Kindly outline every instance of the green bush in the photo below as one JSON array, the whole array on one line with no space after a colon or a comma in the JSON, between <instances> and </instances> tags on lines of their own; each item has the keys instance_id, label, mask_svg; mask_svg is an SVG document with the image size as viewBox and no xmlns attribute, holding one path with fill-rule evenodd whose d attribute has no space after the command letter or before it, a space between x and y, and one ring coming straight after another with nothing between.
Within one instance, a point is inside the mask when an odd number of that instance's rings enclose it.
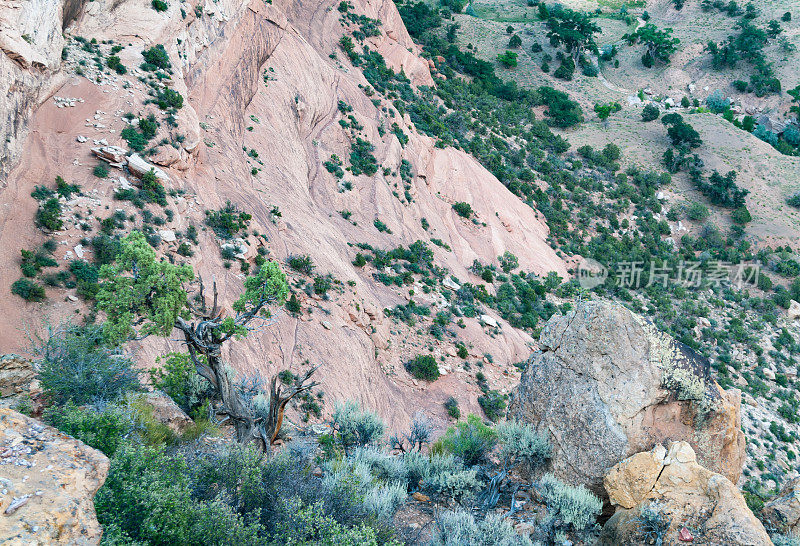
<instances>
[{"instance_id":1,"label":"green bush","mask_svg":"<svg viewBox=\"0 0 800 546\"><path fill-rule=\"evenodd\" d=\"M53 197L43 202L37 210L36 219L38 225L43 228L50 231L57 231L63 227L63 222L61 218L62 208L60 203L57 198Z\"/></svg>"},{"instance_id":2,"label":"green bush","mask_svg":"<svg viewBox=\"0 0 800 546\"><path fill-rule=\"evenodd\" d=\"M122 407L109 405L102 408L91 406L78 407L70 400L65 406L54 405L46 409L43 415L44 421L65 433L79 440L111 457L123 443L136 429L136 425L128 410Z\"/></svg>"},{"instance_id":3,"label":"green bush","mask_svg":"<svg viewBox=\"0 0 800 546\"><path fill-rule=\"evenodd\" d=\"M497 61L504 67L508 69L515 68L518 63L518 53L511 51L507 51L501 54L498 54Z\"/></svg>"},{"instance_id":4,"label":"green bush","mask_svg":"<svg viewBox=\"0 0 800 546\"><path fill-rule=\"evenodd\" d=\"M148 143L148 139L134 128L133 126L126 126L121 132L120 136L127 142L130 149L139 152L143 150Z\"/></svg>"},{"instance_id":5,"label":"green bush","mask_svg":"<svg viewBox=\"0 0 800 546\"><path fill-rule=\"evenodd\" d=\"M240 211L237 206L228 201L224 207L218 210L207 210L205 222L207 226L211 227L217 236L223 239L231 239L235 237L242 231L247 229L252 218L250 214Z\"/></svg>"},{"instance_id":6,"label":"green bush","mask_svg":"<svg viewBox=\"0 0 800 546\"><path fill-rule=\"evenodd\" d=\"M459 419L461 414L457 400L451 396L445 401L444 405L447 411L449 416L454 419Z\"/></svg>"},{"instance_id":7,"label":"green bush","mask_svg":"<svg viewBox=\"0 0 800 546\"><path fill-rule=\"evenodd\" d=\"M191 545L214 544L231 544L252 545L265 543L257 537L261 528L256 524L245 524L232 508L222 500L200 501L193 499L189 468L183 457L166 455L163 449L123 444L117 450L112 460L105 484L95 496L95 507L99 521L105 529L104 540L115 539L117 544L182 544Z\"/></svg>"},{"instance_id":8,"label":"green bush","mask_svg":"<svg viewBox=\"0 0 800 546\"><path fill-rule=\"evenodd\" d=\"M439 378L440 374L435 358L431 355L417 355L415 358L405 363L406 369L414 378L430 382Z\"/></svg>"},{"instance_id":9,"label":"green bush","mask_svg":"<svg viewBox=\"0 0 800 546\"><path fill-rule=\"evenodd\" d=\"M167 10L168 8L168 4L163 0L152 0L151 4L152 8L158 12L163 12Z\"/></svg>"},{"instance_id":10,"label":"green bush","mask_svg":"<svg viewBox=\"0 0 800 546\"><path fill-rule=\"evenodd\" d=\"M478 402L487 418L493 422L497 422L502 417L507 405L506 402L507 395L502 394L495 390L486 390L483 395L478 397Z\"/></svg>"},{"instance_id":11,"label":"green bush","mask_svg":"<svg viewBox=\"0 0 800 546\"><path fill-rule=\"evenodd\" d=\"M93 173L95 177L102 178L107 178L109 174L109 170L106 164L101 162L93 168Z\"/></svg>"},{"instance_id":12,"label":"green bush","mask_svg":"<svg viewBox=\"0 0 800 546\"><path fill-rule=\"evenodd\" d=\"M306 275L311 275L315 267L310 256L306 255L294 255L287 258L287 263L291 269Z\"/></svg>"},{"instance_id":13,"label":"green bush","mask_svg":"<svg viewBox=\"0 0 800 546\"><path fill-rule=\"evenodd\" d=\"M27 301L36 302L40 302L46 300L46 293L44 287L26 278L20 278L11 285L11 291L12 293L21 297Z\"/></svg>"},{"instance_id":14,"label":"green bush","mask_svg":"<svg viewBox=\"0 0 800 546\"><path fill-rule=\"evenodd\" d=\"M470 414L465 422L459 422L453 427L449 427L446 432L434 446L461 458L466 466L470 467L485 462L486 458L497 442L497 437L495 432L481 421L478 416Z\"/></svg>"},{"instance_id":15,"label":"green bush","mask_svg":"<svg viewBox=\"0 0 800 546\"><path fill-rule=\"evenodd\" d=\"M641 113L642 121L647 122L657 120L660 114L658 107L652 104L646 104Z\"/></svg>"},{"instance_id":16,"label":"green bush","mask_svg":"<svg viewBox=\"0 0 800 546\"><path fill-rule=\"evenodd\" d=\"M473 212L472 208L470 204L465 202L457 202L452 205L453 210L460 216L464 218L469 218L472 216Z\"/></svg>"},{"instance_id":17,"label":"green bush","mask_svg":"<svg viewBox=\"0 0 800 546\"><path fill-rule=\"evenodd\" d=\"M213 395L213 389L210 383L198 374L195 367L187 353L180 353L172 352L160 357L156 361L161 367L151 369L149 373L151 382L154 387L161 390L171 398L188 414L201 405Z\"/></svg>"},{"instance_id":18,"label":"green bush","mask_svg":"<svg viewBox=\"0 0 800 546\"><path fill-rule=\"evenodd\" d=\"M171 64L169 60L169 57L162 44L158 44L150 48L142 51L142 55L144 58L146 63L151 66L147 68L151 70L158 69L166 70L171 68Z\"/></svg>"},{"instance_id":19,"label":"green bush","mask_svg":"<svg viewBox=\"0 0 800 546\"><path fill-rule=\"evenodd\" d=\"M477 476L476 468L465 468L461 459L450 453L436 453L424 454L418 451L404 453L402 461L406 469L409 485L413 489L419 488L429 494L441 495L447 498L451 498L460 502L474 497L477 492L483 487Z\"/></svg>"},{"instance_id":20,"label":"green bush","mask_svg":"<svg viewBox=\"0 0 800 546\"><path fill-rule=\"evenodd\" d=\"M694 201L687 208L686 212L687 216L690 220L697 221L701 222L707 219L710 213L708 208L700 202Z\"/></svg>"},{"instance_id":21,"label":"green bush","mask_svg":"<svg viewBox=\"0 0 800 546\"><path fill-rule=\"evenodd\" d=\"M77 326L67 324L49 332L49 336L34 349L39 359L39 369L38 378L46 395L56 404L62 404L71 401L78 405L105 402L112 402L120 398L128 392L141 389L137 372L133 367L131 360L106 344L103 338L102 327L93 325Z\"/></svg>"}]
</instances>

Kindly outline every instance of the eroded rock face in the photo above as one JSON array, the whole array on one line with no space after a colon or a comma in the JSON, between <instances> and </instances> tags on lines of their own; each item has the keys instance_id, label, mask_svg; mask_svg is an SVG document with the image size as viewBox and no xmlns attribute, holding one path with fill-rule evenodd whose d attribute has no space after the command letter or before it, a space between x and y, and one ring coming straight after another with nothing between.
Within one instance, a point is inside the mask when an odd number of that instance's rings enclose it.
<instances>
[{"instance_id":1,"label":"eroded rock face","mask_svg":"<svg viewBox=\"0 0 800 546\"><path fill-rule=\"evenodd\" d=\"M638 453L616 465L605 478L604 482L610 501L619 508L605 524L599 544L611 546L637 545L646 543L641 520L642 509L652 508L668 523L663 530L663 542L665 546L685 543L690 537L694 543L759 546L772 544L762 524L751 512L738 488L726 478L705 468L697 463L694 451L687 442L673 442L667 450L659 444L651 451Z\"/></svg>"},{"instance_id":2,"label":"eroded rock face","mask_svg":"<svg viewBox=\"0 0 800 546\"><path fill-rule=\"evenodd\" d=\"M0 398L15 396L27 391L36 374L32 364L29 360L17 355L10 354L8 355L0 355Z\"/></svg>"},{"instance_id":3,"label":"eroded rock face","mask_svg":"<svg viewBox=\"0 0 800 546\"><path fill-rule=\"evenodd\" d=\"M540 337L541 350L532 356L513 397L509 413L518 420L533 424L540 430L548 432L554 447L553 471L567 482L585 484L599 494L603 494L602 479L611 467L627 457L668 440L686 440L695 449L702 464L736 482L740 475L744 457L744 436L740 429L740 394L738 390L723 391L710 376L708 360L659 331L644 319L618 304L600 301L580 302L572 313L551 317Z\"/></svg>"},{"instance_id":4,"label":"eroded rock face","mask_svg":"<svg viewBox=\"0 0 800 546\"><path fill-rule=\"evenodd\" d=\"M105 481L110 463L102 453L38 421L8 409L0 409L0 493L0 543L10 545L39 545L60 544L83 545L98 544L103 532L95 516L93 497Z\"/></svg>"}]
</instances>

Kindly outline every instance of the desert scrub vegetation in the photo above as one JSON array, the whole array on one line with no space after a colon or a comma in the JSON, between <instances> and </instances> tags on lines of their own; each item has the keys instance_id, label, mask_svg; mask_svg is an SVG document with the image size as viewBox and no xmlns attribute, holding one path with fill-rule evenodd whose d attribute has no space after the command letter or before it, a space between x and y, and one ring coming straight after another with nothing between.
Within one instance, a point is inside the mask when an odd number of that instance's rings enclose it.
<instances>
[{"instance_id":1,"label":"desert scrub vegetation","mask_svg":"<svg viewBox=\"0 0 800 546\"><path fill-rule=\"evenodd\" d=\"M440 375L437 363L434 356L430 355L417 355L416 357L406 362L405 365L406 370L415 378L429 382L435 381Z\"/></svg>"},{"instance_id":2,"label":"desert scrub vegetation","mask_svg":"<svg viewBox=\"0 0 800 546\"><path fill-rule=\"evenodd\" d=\"M216 235L222 239L231 239L237 237L241 231L246 231L252 218L250 214L242 211L228 200L223 208L216 210L206 210L205 224L213 230Z\"/></svg>"}]
</instances>

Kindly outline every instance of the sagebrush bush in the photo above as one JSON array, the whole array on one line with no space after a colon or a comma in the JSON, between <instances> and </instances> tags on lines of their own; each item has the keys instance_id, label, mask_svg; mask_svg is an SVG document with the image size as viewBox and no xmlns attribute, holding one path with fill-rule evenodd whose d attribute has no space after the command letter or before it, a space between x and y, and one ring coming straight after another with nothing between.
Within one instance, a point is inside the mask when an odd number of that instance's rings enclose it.
<instances>
[{"instance_id":1,"label":"sagebrush bush","mask_svg":"<svg viewBox=\"0 0 800 546\"><path fill-rule=\"evenodd\" d=\"M535 485L536 489L548 508L550 516L561 520L565 526L571 527L574 531L583 531L594 525L602 510L602 501L583 486L572 486L565 484L551 473L546 473Z\"/></svg>"},{"instance_id":2,"label":"sagebrush bush","mask_svg":"<svg viewBox=\"0 0 800 546\"><path fill-rule=\"evenodd\" d=\"M448 453L436 453L429 455L418 452L410 452L403 455L403 461L407 469L409 487L414 490L419 488L429 494L436 494L462 501L473 498L483 485L477 477L477 472L474 468L470 469L465 468L461 460Z\"/></svg>"},{"instance_id":3,"label":"sagebrush bush","mask_svg":"<svg viewBox=\"0 0 800 546\"><path fill-rule=\"evenodd\" d=\"M400 458L374 447L363 447L355 449L350 458L355 462L366 465L374 476L381 480L389 482L407 482L408 478L408 470L402 458Z\"/></svg>"},{"instance_id":4,"label":"sagebrush bush","mask_svg":"<svg viewBox=\"0 0 800 546\"><path fill-rule=\"evenodd\" d=\"M528 472L545 465L552 455L552 446L546 434L538 434L531 425L511 421L497 425L495 429L501 449L500 455L506 466L510 468L522 464Z\"/></svg>"},{"instance_id":5,"label":"sagebrush bush","mask_svg":"<svg viewBox=\"0 0 800 546\"><path fill-rule=\"evenodd\" d=\"M464 510L453 511L448 510L439 513L436 518L430 544L434 546L488 545L499 546L532 546L531 540L526 536L518 534L507 520L496 514L490 514L478 522L472 514Z\"/></svg>"},{"instance_id":6,"label":"sagebrush bush","mask_svg":"<svg viewBox=\"0 0 800 546\"><path fill-rule=\"evenodd\" d=\"M76 326L67 324L50 331L48 338L33 349L39 360L39 369L38 378L45 393L52 402L61 405L70 400L78 405L116 401L127 392L141 389L137 372L133 367L132 361L116 349L107 345L103 337L102 327L94 325Z\"/></svg>"},{"instance_id":7,"label":"sagebrush bush","mask_svg":"<svg viewBox=\"0 0 800 546\"><path fill-rule=\"evenodd\" d=\"M369 411L360 409L357 403L349 400L343 404L337 402L332 416L335 438L346 454L352 447L363 446L376 443L382 439L385 429L385 425L376 414Z\"/></svg>"}]
</instances>

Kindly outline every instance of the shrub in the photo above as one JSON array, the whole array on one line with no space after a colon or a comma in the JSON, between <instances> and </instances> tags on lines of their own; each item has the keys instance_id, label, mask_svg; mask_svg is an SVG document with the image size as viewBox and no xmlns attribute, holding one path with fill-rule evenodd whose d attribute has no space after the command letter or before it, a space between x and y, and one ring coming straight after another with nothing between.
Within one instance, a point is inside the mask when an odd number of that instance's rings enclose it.
<instances>
[{"instance_id":1,"label":"shrub","mask_svg":"<svg viewBox=\"0 0 800 546\"><path fill-rule=\"evenodd\" d=\"M708 218L709 214L709 210L706 206L701 203L695 201L690 204L687 208L687 216L690 220L697 221L703 221Z\"/></svg>"},{"instance_id":2,"label":"shrub","mask_svg":"<svg viewBox=\"0 0 800 546\"><path fill-rule=\"evenodd\" d=\"M457 202L452 205L452 207L458 215L464 218L468 218L472 216L473 212L470 204L465 202Z\"/></svg>"},{"instance_id":3,"label":"shrub","mask_svg":"<svg viewBox=\"0 0 800 546\"><path fill-rule=\"evenodd\" d=\"M552 446L546 434L538 434L531 425L511 421L498 425L495 429L501 449L501 459L505 461L505 466L510 468L519 464L524 465L529 472L545 465L551 456Z\"/></svg>"},{"instance_id":4,"label":"shrub","mask_svg":"<svg viewBox=\"0 0 800 546\"><path fill-rule=\"evenodd\" d=\"M41 204L37 210L36 219L38 225L43 228L50 231L57 231L63 227L63 222L61 218L62 208L60 203L57 198L53 197L48 199Z\"/></svg>"},{"instance_id":5,"label":"shrub","mask_svg":"<svg viewBox=\"0 0 800 546\"><path fill-rule=\"evenodd\" d=\"M642 121L647 122L652 121L658 119L660 112L657 106L650 104L646 104L642 111Z\"/></svg>"},{"instance_id":6,"label":"shrub","mask_svg":"<svg viewBox=\"0 0 800 546\"><path fill-rule=\"evenodd\" d=\"M63 404L70 400L78 405L102 402L113 402L128 392L140 389L140 385L131 361L117 350L105 344L102 333L102 327L93 325L85 326L76 326L65 324L49 332L48 340L41 342L34 350L39 359L39 377L44 393L56 404Z\"/></svg>"},{"instance_id":7,"label":"shrub","mask_svg":"<svg viewBox=\"0 0 800 546\"><path fill-rule=\"evenodd\" d=\"M800 208L800 192L798 192L787 198L786 202L791 206L798 208Z\"/></svg>"},{"instance_id":8,"label":"shrub","mask_svg":"<svg viewBox=\"0 0 800 546\"><path fill-rule=\"evenodd\" d=\"M165 88L159 91L155 101L159 108L163 110L166 110L171 108L178 109L182 108L184 99L180 93L170 88Z\"/></svg>"},{"instance_id":9,"label":"shrub","mask_svg":"<svg viewBox=\"0 0 800 546\"><path fill-rule=\"evenodd\" d=\"M731 213L731 220L737 224L743 225L748 223L753 220L749 210L743 206L736 209Z\"/></svg>"},{"instance_id":10,"label":"shrub","mask_svg":"<svg viewBox=\"0 0 800 546\"><path fill-rule=\"evenodd\" d=\"M474 497L475 493L481 489L482 483L478 480L476 468L467 469L459 458L450 453L438 453L424 454L418 451L414 451L403 454L403 462L407 471L409 486L413 489L419 487L427 493L441 495L461 501Z\"/></svg>"},{"instance_id":11,"label":"shrub","mask_svg":"<svg viewBox=\"0 0 800 546\"><path fill-rule=\"evenodd\" d=\"M349 496L359 499L363 512L379 521L387 522L407 496L407 488L404 477L399 480L386 482L379 480L373 475L371 466L376 460L374 452L369 455L362 453L357 456L336 459L326 462L323 466L325 473L323 484L326 489L334 491L348 491Z\"/></svg>"},{"instance_id":12,"label":"shrub","mask_svg":"<svg viewBox=\"0 0 800 546\"><path fill-rule=\"evenodd\" d=\"M644 540L646 544L661 544L672 520L663 511L663 507L659 502L655 501L641 507L640 512L635 521L637 526L637 530Z\"/></svg>"},{"instance_id":13,"label":"shrub","mask_svg":"<svg viewBox=\"0 0 800 546\"><path fill-rule=\"evenodd\" d=\"M147 65L151 65L147 68L148 70L161 69L166 70L171 68L171 64L169 60L169 57L162 44L158 44L148 49L142 51L142 55L144 58Z\"/></svg>"},{"instance_id":14,"label":"shrub","mask_svg":"<svg viewBox=\"0 0 800 546\"><path fill-rule=\"evenodd\" d=\"M163 0L152 0L151 4L152 8L158 12L163 12L167 10L168 8L168 4Z\"/></svg>"},{"instance_id":15,"label":"shrub","mask_svg":"<svg viewBox=\"0 0 800 546\"><path fill-rule=\"evenodd\" d=\"M487 418L493 422L497 422L503 415L503 413L506 408L506 401L507 396L495 390L486 390L484 394L478 397L478 402Z\"/></svg>"},{"instance_id":16,"label":"shrub","mask_svg":"<svg viewBox=\"0 0 800 546\"><path fill-rule=\"evenodd\" d=\"M444 406L447 411L449 416L454 419L459 419L461 414L457 400L451 396L445 401Z\"/></svg>"},{"instance_id":17,"label":"shrub","mask_svg":"<svg viewBox=\"0 0 800 546\"><path fill-rule=\"evenodd\" d=\"M104 540L118 544L215 544L232 543L246 545L259 544L258 535L259 528L254 524L245 524L230 506L220 499L201 501L193 499L188 464L179 456L169 456L160 448L122 444L114 455L104 487L99 490L95 498L95 503L98 519L105 529Z\"/></svg>"},{"instance_id":18,"label":"shrub","mask_svg":"<svg viewBox=\"0 0 800 546\"><path fill-rule=\"evenodd\" d=\"M115 406L96 407L92 406L78 407L70 400L65 406L51 406L45 410L43 417L44 421L90 446L101 451L109 457L113 455L124 441L135 430L136 425L129 412L123 408Z\"/></svg>"},{"instance_id":19,"label":"shrub","mask_svg":"<svg viewBox=\"0 0 800 546\"><path fill-rule=\"evenodd\" d=\"M287 263L291 269L306 275L311 275L315 267L310 256L306 255L294 255L296 256L291 256L287 259Z\"/></svg>"},{"instance_id":20,"label":"shrub","mask_svg":"<svg viewBox=\"0 0 800 546\"><path fill-rule=\"evenodd\" d=\"M498 54L497 61L504 67L508 69L515 68L518 63L518 53L511 51L507 51L501 54Z\"/></svg>"},{"instance_id":21,"label":"shrub","mask_svg":"<svg viewBox=\"0 0 800 546\"><path fill-rule=\"evenodd\" d=\"M487 455L494 447L497 440L495 432L487 426L475 415L469 415L466 421L457 423L454 427L449 427L445 434L437 443L443 450L461 458L466 466L473 466L485 462Z\"/></svg>"},{"instance_id":22,"label":"shrub","mask_svg":"<svg viewBox=\"0 0 800 546\"><path fill-rule=\"evenodd\" d=\"M562 482L552 474L548 473L543 476L535 485L537 491L548 507L549 514L554 518L560 519L564 524L579 532L585 530L595 523L596 519L602 511L602 501L583 486L576 487L567 485Z\"/></svg>"},{"instance_id":23,"label":"shrub","mask_svg":"<svg viewBox=\"0 0 800 546\"><path fill-rule=\"evenodd\" d=\"M508 45L509 48L515 49L520 47L522 43L522 41L518 34L514 34L510 39Z\"/></svg>"},{"instance_id":24,"label":"shrub","mask_svg":"<svg viewBox=\"0 0 800 546\"><path fill-rule=\"evenodd\" d=\"M213 389L209 382L198 374L195 367L187 353L180 353L172 352L155 360L162 366L158 368L152 368L149 373L151 382L154 387L161 390L176 402L186 413L190 413L196 408L203 404L205 399L210 398L213 394Z\"/></svg>"},{"instance_id":25,"label":"shrub","mask_svg":"<svg viewBox=\"0 0 800 546\"><path fill-rule=\"evenodd\" d=\"M108 166L104 163L100 163L94 167L93 172L94 176L101 178L107 178L109 174Z\"/></svg>"},{"instance_id":26,"label":"shrub","mask_svg":"<svg viewBox=\"0 0 800 546\"><path fill-rule=\"evenodd\" d=\"M228 201L225 206L218 210L207 210L206 215L205 222L207 226L211 227L215 234L222 239L230 239L236 237L240 231L246 230L252 217L250 214L240 211L237 206Z\"/></svg>"},{"instance_id":27,"label":"shrub","mask_svg":"<svg viewBox=\"0 0 800 546\"><path fill-rule=\"evenodd\" d=\"M121 132L120 136L127 142L130 149L134 151L142 151L148 142L147 138L136 130L133 126L126 126Z\"/></svg>"},{"instance_id":28,"label":"shrub","mask_svg":"<svg viewBox=\"0 0 800 546\"><path fill-rule=\"evenodd\" d=\"M720 90L716 90L707 97L705 102L711 111L715 113L721 113L727 110L730 106L730 100L724 96L724 94Z\"/></svg>"},{"instance_id":29,"label":"shrub","mask_svg":"<svg viewBox=\"0 0 800 546\"><path fill-rule=\"evenodd\" d=\"M430 382L438 379L440 375L435 358L431 355L418 355L413 359L405 363L405 368L414 378Z\"/></svg>"},{"instance_id":30,"label":"shrub","mask_svg":"<svg viewBox=\"0 0 800 546\"><path fill-rule=\"evenodd\" d=\"M434 546L457 546L471 544L514 546L533 546L531 540L526 536L518 534L509 522L498 514L488 514L483 520L477 521L471 513L465 510L452 511L447 510L438 514L432 534L430 544Z\"/></svg>"},{"instance_id":31,"label":"shrub","mask_svg":"<svg viewBox=\"0 0 800 546\"><path fill-rule=\"evenodd\" d=\"M332 418L335 438L346 454L352 447L364 446L378 442L384 434L385 425L376 414L359 408L358 404L352 401L348 401L343 404L337 402Z\"/></svg>"},{"instance_id":32,"label":"shrub","mask_svg":"<svg viewBox=\"0 0 800 546\"><path fill-rule=\"evenodd\" d=\"M46 293L44 287L26 278L20 278L11 285L11 291L12 293L21 297L27 301L36 302L40 302L46 300Z\"/></svg>"}]
</instances>

